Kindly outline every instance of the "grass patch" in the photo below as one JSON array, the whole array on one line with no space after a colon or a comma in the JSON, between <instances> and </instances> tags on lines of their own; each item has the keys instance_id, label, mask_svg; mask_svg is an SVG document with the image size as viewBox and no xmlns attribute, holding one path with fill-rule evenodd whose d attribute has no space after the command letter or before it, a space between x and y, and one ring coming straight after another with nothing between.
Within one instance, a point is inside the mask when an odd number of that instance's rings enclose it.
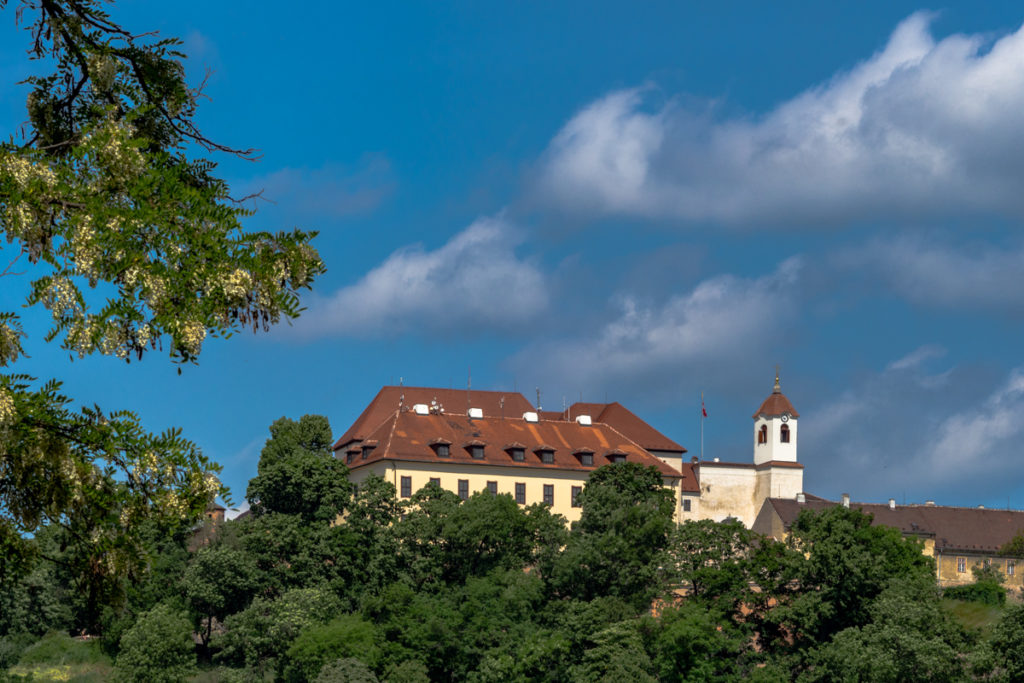
<instances>
[{"instance_id":1,"label":"grass patch","mask_svg":"<svg viewBox=\"0 0 1024 683\"><path fill-rule=\"evenodd\" d=\"M51 633L26 648L19 659L17 664L6 672L10 680L53 681L66 681L70 683L96 683L110 679L112 672L112 663L109 657L102 652L97 640L84 641L59 633Z\"/></svg>"},{"instance_id":2,"label":"grass patch","mask_svg":"<svg viewBox=\"0 0 1024 683\"><path fill-rule=\"evenodd\" d=\"M967 629L984 632L988 630L998 621L1002 614L1004 607L971 602L949 599L942 599L943 608L949 612Z\"/></svg>"}]
</instances>

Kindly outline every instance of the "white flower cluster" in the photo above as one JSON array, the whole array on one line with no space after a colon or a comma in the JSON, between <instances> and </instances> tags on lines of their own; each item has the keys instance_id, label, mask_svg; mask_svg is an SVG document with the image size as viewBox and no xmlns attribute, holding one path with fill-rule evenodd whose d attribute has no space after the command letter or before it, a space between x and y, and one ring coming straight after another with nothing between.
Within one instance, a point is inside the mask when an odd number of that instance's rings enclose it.
<instances>
[{"instance_id":1,"label":"white flower cluster","mask_svg":"<svg viewBox=\"0 0 1024 683\"><path fill-rule=\"evenodd\" d=\"M206 335L206 330L204 325L198 321L190 320L186 320L177 322L177 340L180 346L189 352L191 355L196 356L200 353L201 347Z\"/></svg>"},{"instance_id":2,"label":"white flower cluster","mask_svg":"<svg viewBox=\"0 0 1024 683\"><path fill-rule=\"evenodd\" d=\"M17 410L12 393L8 390L4 388L0 388L0 426L13 424L17 416Z\"/></svg>"},{"instance_id":3,"label":"white flower cluster","mask_svg":"<svg viewBox=\"0 0 1024 683\"><path fill-rule=\"evenodd\" d=\"M71 281L63 277L54 277L50 282L43 298L45 306L49 309L56 320L60 319L67 313L75 314L79 312L79 305L77 297L77 291Z\"/></svg>"},{"instance_id":4,"label":"white flower cluster","mask_svg":"<svg viewBox=\"0 0 1024 683\"><path fill-rule=\"evenodd\" d=\"M53 170L44 164L31 161L13 152L0 155L0 176L6 175L12 179L18 188L24 190L34 181L41 181L47 188L56 185L57 178Z\"/></svg>"},{"instance_id":5,"label":"white flower cluster","mask_svg":"<svg viewBox=\"0 0 1024 683\"><path fill-rule=\"evenodd\" d=\"M19 332L6 322L0 322L0 367L4 366L15 360L19 354L20 350Z\"/></svg>"},{"instance_id":6,"label":"white flower cluster","mask_svg":"<svg viewBox=\"0 0 1024 683\"><path fill-rule=\"evenodd\" d=\"M101 252L97 247L94 240L96 234L89 217L85 217L82 221L73 231L71 236L70 245L76 264L79 273L89 278L91 286L95 286L99 277L98 265L101 259Z\"/></svg>"},{"instance_id":7,"label":"white flower cluster","mask_svg":"<svg viewBox=\"0 0 1024 683\"><path fill-rule=\"evenodd\" d=\"M121 183L129 181L140 175L145 166L145 160L139 149L131 144L133 130L130 125L122 121L108 120L105 124L87 136L84 141L85 145L93 150L98 167L96 171L99 177Z\"/></svg>"},{"instance_id":8,"label":"white flower cluster","mask_svg":"<svg viewBox=\"0 0 1024 683\"><path fill-rule=\"evenodd\" d=\"M236 269L221 279L218 284L221 289L229 298L237 300L245 299L252 287L252 279L247 271L240 269Z\"/></svg>"}]
</instances>

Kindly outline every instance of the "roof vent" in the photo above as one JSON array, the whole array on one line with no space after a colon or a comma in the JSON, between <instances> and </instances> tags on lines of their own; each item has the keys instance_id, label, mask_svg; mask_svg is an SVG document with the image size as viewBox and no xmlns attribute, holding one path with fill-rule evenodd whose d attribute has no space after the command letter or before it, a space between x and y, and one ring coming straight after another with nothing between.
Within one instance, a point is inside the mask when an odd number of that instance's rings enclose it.
<instances>
[{"instance_id":1,"label":"roof vent","mask_svg":"<svg viewBox=\"0 0 1024 683\"><path fill-rule=\"evenodd\" d=\"M896 507L896 502L894 498L890 498L889 501L889 508L894 510Z\"/></svg>"},{"instance_id":2,"label":"roof vent","mask_svg":"<svg viewBox=\"0 0 1024 683\"><path fill-rule=\"evenodd\" d=\"M713 460L713 462L717 463L720 462L720 458L719 457L715 457Z\"/></svg>"},{"instance_id":3,"label":"roof vent","mask_svg":"<svg viewBox=\"0 0 1024 683\"><path fill-rule=\"evenodd\" d=\"M930 507L935 507L935 505L936 505L934 500L926 500L924 504L925 506Z\"/></svg>"},{"instance_id":4,"label":"roof vent","mask_svg":"<svg viewBox=\"0 0 1024 683\"><path fill-rule=\"evenodd\" d=\"M474 408L472 407L468 409L468 417L471 419L483 419L483 412L481 407Z\"/></svg>"},{"instance_id":5,"label":"roof vent","mask_svg":"<svg viewBox=\"0 0 1024 683\"><path fill-rule=\"evenodd\" d=\"M539 421L539 417L537 412L530 411L523 413L523 419L527 422L535 423Z\"/></svg>"},{"instance_id":6,"label":"roof vent","mask_svg":"<svg viewBox=\"0 0 1024 683\"><path fill-rule=\"evenodd\" d=\"M805 494L802 492L800 492L796 494L796 502L800 504L802 504L806 502Z\"/></svg>"},{"instance_id":7,"label":"roof vent","mask_svg":"<svg viewBox=\"0 0 1024 683\"><path fill-rule=\"evenodd\" d=\"M985 506L983 505L978 505L978 509L985 509Z\"/></svg>"},{"instance_id":8,"label":"roof vent","mask_svg":"<svg viewBox=\"0 0 1024 683\"><path fill-rule=\"evenodd\" d=\"M421 403L413 405L413 411L418 415L425 415L429 414L429 405Z\"/></svg>"},{"instance_id":9,"label":"roof vent","mask_svg":"<svg viewBox=\"0 0 1024 683\"><path fill-rule=\"evenodd\" d=\"M592 419L590 415L578 415L575 420L576 420L577 424L581 425L588 426L592 425Z\"/></svg>"},{"instance_id":10,"label":"roof vent","mask_svg":"<svg viewBox=\"0 0 1024 683\"><path fill-rule=\"evenodd\" d=\"M849 508L850 504L850 495L847 493L843 493L841 499L843 508Z\"/></svg>"}]
</instances>

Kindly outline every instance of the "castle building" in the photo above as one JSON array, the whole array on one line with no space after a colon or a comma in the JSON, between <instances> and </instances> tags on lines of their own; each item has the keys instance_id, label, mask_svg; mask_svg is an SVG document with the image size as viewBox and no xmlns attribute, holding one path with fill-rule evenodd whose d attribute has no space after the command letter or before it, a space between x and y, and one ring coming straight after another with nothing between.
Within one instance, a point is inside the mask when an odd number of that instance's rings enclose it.
<instances>
[{"instance_id":1,"label":"castle building","mask_svg":"<svg viewBox=\"0 0 1024 683\"><path fill-rule=\"evenodd\" d=\"M657 468L676 498L676 520L738 518L751 527L767 497L795 497L802 489L803 467L796 460L798 414L780 390L777 377L775 388L754 416L754 458L749 462L684 461L686 450L619 403L575 403L564 411L538 411L518 392L471 391L418 387L384 387L333 447L335 454L346 462L357 485L373 473L391 482L402 499L433 481L463 498L481 490L510 494L520 504L546 503L570 521L578 520L581 510L575 500L593 469L612 462L635 462Z\"/></svg>"},{"instance_id":2,"label":"castle building","mask_svg":"<svg viewBox=\"0 0 1024 683\"><path fill-rule=\"evenodd\" d=\"M803 465L798 462L798 412L782 392L777 374L773 389L752 416L752 458L744 462L686 459L684 449L619 403L576 403L563 411L540 411L518 392L470 391L417 387L384 386L349 429L332 445L336 456L348 464L351 480L358 485L374 473L393 484L398 496L403 499L432 482L464 498L481 490L510 495L521 505L544 503L571 522L579 519L581 510L576 500L593 469L609 463L632 462L655 467L676 499L675 521L738 519L758 533L783 540L802 509L817 511L841 504L873 515L873 523L896 527L906 536L922 539L925 554L936 558L936 577L940 585L953 585L972 581L971 566L990 563L1003 571L1008 586L1024 586L1015 558L1000 556L999 549L1024 527L1024 511L948 507L929 504L905 506L850 503L848 495L839 503L803 492Z\"/></svg>"}]
</instances>

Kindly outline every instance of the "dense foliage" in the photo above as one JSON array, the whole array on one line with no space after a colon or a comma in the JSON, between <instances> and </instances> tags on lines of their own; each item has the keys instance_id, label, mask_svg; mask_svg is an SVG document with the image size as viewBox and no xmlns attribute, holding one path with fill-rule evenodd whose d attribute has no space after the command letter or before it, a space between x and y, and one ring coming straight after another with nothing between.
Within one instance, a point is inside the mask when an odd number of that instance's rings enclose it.
<instances>
[{"instance_id":1,"label":"dense foliage","mask_svg":"<svg viewBox=\"0 0 1024 683\"><path fill-rule=\"evenodd\" d=\"M399 501L391 484L373 476L353 488L345 467L328 454L330 428L323 417L275 421L249 492L253 512L238 520L164 537L150 574L125 586L123 604L108 606L102 620L101 642L121 680L152 680L165 675L179 679L198 668L204 680L531 681L700 681L704 680L899 681L1017 680L1024 630L1020 607L990 607L1003 617L984 631L964 627L955 617L935 586L932 562L917 544L855 510L839 507L799 517L786 544L757 536L736 521L672 523L673 504L655 470L624 462L595 470L581 496L581 519L570 527L545 505L519 506L508 496L477 492L465 501L433 484ZM0 662L14 672L25 670L24 650L47 631L72 631L85 623L86 602L75 598L73 574L40 562L18 580L0 586ZM990 568L978 568L979 585L1000 580ZM48 534L32 541L59 553ZM287 502L273 491L279 486L296 494Z\"/></svg>"},{"instance_id":2,"label":"dense foliage","mask_svg":"<svg viewBox=\"0 0 1024 683\"><path fill-rule=\"evenodd\" d=\"M5 85L5 97L22 89L28 120L17 130L0 134L0 280L5 292L24 292L26 306L45 309L50 329L29 330L18 310L0 311L0 582L14 580L32 570L38 557L57 559L26 539L51 527L60 528L60 562L93 607L84 620L95 626L102 606L116 602L118 589L147 570L149 550L139 529L156 524L166 529L197 519L221 488L217 467L175 429L150 435L133 412L76 407L56 379L42 380L15 372L26 335L39 333L79 358L96 353L130 362L153 350L166 350L174 363L196 362L205 338L264 328L299 314L298 294L324 269L305 232L247 233L240 224L246 213L201 153L214 150L250 156L208 141L193 123L202 89L187 85L178 40L121 27L105 12L102 0L0 0L0 11L25 29L34 69L17 84Z\"/></svg>"}]
</instances>

